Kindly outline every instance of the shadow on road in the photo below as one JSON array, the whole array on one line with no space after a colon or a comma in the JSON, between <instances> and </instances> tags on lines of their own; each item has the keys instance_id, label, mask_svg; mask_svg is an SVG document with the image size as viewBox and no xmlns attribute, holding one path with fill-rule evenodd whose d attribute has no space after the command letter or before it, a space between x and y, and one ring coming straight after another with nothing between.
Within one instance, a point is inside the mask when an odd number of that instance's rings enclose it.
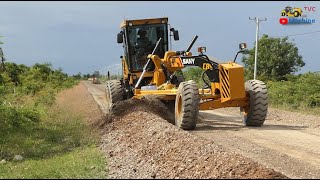
<instances>
[{"instance_id":1,"label":"shadow on road","mask_svg":"<svg viewBox=\"0 0 320 180\"><path fill-rule=\"evenodd\" d=\"M266 122L260 127L248 127L243 124L241 116L225 115L220 115L209 113L201 112L199 117L199 121L195 130L193 131L199 131L218 130L222 130L239 131L245 129L269 130L301 130L307 128L309 127L307 126L283 125L270 124L266 119Z\"/></svg>"}]
</instances>

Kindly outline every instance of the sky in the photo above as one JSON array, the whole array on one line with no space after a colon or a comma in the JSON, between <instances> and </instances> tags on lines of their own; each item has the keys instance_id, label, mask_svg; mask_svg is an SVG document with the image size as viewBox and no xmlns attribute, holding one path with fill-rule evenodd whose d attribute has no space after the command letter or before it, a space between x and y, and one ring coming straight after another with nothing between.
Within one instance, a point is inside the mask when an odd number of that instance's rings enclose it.
<instances>
[{"instance_id":1,"label":"sky","mask_svg":"<svg viewBox=\"0 0 320 180\"><path fill-rule=\"evenodd\" d=\"M38 62L50 62L54 68L61 68L70 75L80 73L85 74L98 70L105 75L109 69L112 73L122 73L119 67L120 57L123 53L122 45L116 42L117 33L120 32L120 24L123 19L138 19L168 17L170 25L179 31L180 40L172 42L173 50L185 50L194 35L199 35L198 39L191 51L196 54L196 47L207 46L207 55L218 59L223 62L231 61L238 50L238 44L245 41L249 48L253 48L255 40L256 24L249 17L268 18L260 24L259 38L264 34L274 37L283 37L290 34L289 39L296 44L306 64L298 73L320 71L320 2L314 1L255 1L230 1L226 2L218 1L101 1L15 1L0 1L0 35L0 39L4 44L0 45L3 49L5 56L8 61L30 66ZM316 23L309 25L292 25L286 26L280 25L279 20L281 11L285 6L300 7L304 12L304 7L316 7L315 12L306 12L309 18L314 18ZM297 35L316 31L319 32L303 35ZM237 61L241 63L241 55Z\"/></svg>"}]
</instances>

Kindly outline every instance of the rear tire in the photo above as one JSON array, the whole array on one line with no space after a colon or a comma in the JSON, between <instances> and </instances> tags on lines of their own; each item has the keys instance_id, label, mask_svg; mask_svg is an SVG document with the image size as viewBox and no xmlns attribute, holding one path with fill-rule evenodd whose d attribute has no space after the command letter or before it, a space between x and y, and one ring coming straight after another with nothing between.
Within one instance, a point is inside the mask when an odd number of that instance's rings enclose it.
<instances>
[{"instance_id":1,"label":"rear tire","mask_svg":"<svg viewBox=\"0 0 320 180\"><path fill-rule=\"evenodd\" d=\"M106 93L107 101L107 106L109 112L111 110L113 105L118 102L124 100L124 89L123 89L121 81L117 80L109 80L111 81L107 81Z\"/></svg>"},{"instance_id":2,"label":"rear tire","mask_svg":"<svg viewBox=\"0 0 320 180\"><path fill-rule=\"evenodd\" d=\"M241 110L243 114L243 123L247 126L262 126L266 118L268 109L268 101L267 88L265 83L261 81L257 80L250 80L245 82L245 89L249 96L249 106L242 108L241 109Z\"/></svg>"},{"instance_id":3,"label":"rear tire","mask_svg":"<svg viewBox=\"0 0 320 180\"><path fill-rule=\"evenodd\" d=\"M181 82L179 86L176 98L175 105L175 125L182 129L187 130L191 130L195 129L198 117L199 111L199 107L200 99L199 92L197 84L193 81L189 81L187 82Z\"/></svg>"}]
</instances>

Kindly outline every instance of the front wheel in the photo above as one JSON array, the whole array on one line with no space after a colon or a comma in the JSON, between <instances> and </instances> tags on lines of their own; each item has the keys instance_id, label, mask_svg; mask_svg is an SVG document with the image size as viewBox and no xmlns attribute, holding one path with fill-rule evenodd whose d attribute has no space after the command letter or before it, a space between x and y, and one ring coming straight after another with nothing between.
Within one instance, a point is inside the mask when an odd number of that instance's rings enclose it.
<instances>
[{"instance_id":1,"label":"front wheel","mask_svg":"<svg viewBox=\"0 0 320 180\"><path fill-rule=\"evenodd\" d=\"M110 111L111 110L113 105L117 102L124 100L124 89L123 89L121 81L117 80L111 80L107 82L106 92L107 104L108 111Z\"/></svg>"},{"instance_id":2,"label":"front wheel","mask_svg":"<svg viewBox=\"0 0 320 180\"><path fill-rule=\"evenodd\" d=\"M187 82L181 82L179 86L176 98L175 105L175 125L182 129L187 130L191 130L195 129L198 117L199 111L199 107L200 99L199 92L197 84L193 81L189 81Z\"/></svg>"},{"instance_id":3,"label":"front wheel","mask_svg":"<svg viewBox=\"0 0 320 180\"><path fill-rule=\"evenodd\" d=\"M241 108L241 110L243 114L243 123L247 126L262 126L266 118L268 109L268 102L267 87L265 83L261 81L257 80L250 80L245 82L245 89L249 97L249 101L248 106Z\"/></svg>"}]
</instances>

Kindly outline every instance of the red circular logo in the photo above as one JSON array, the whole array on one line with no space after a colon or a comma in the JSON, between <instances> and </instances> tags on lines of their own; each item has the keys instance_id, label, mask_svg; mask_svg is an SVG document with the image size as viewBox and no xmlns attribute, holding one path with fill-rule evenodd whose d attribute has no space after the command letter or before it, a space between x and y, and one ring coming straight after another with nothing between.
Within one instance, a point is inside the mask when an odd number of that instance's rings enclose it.
<instances>
[{"instance_id":1,"label":"red circular logo","mask_svg":"<svg viewBox=\"0 0 320 180\"><path fill-rule=\"evenodd\" d=\"M280 24L284 25L287 24L288 24L288 18L280 18L279 20Z\"/></svg>"}]
</instances>

